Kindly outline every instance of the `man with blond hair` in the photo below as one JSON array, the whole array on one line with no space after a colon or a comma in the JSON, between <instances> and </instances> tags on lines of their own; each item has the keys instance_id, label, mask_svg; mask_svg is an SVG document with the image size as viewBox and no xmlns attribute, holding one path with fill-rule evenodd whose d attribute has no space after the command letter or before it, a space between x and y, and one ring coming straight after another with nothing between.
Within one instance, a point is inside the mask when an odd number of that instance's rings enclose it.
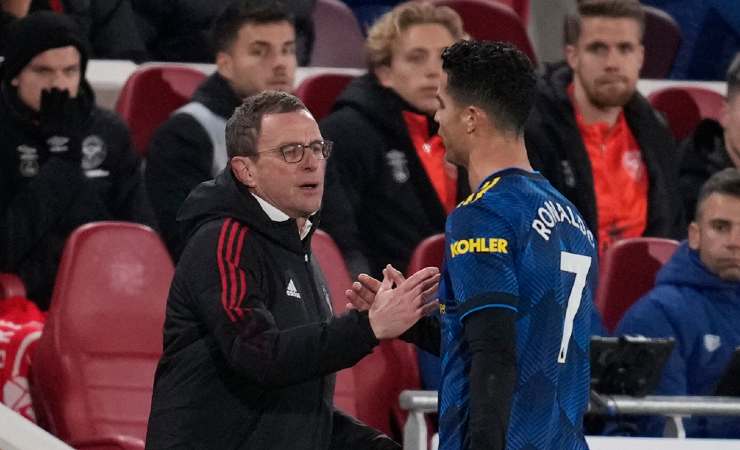
<instances>
[{"instance_id":1,"label":"man with blond hair","mask_svg":"<svg viewBox=\"0 0 740 450\"><path fill-rule=\"evenodd\" d=\"M435 96L442 74L441 51L464 37L461 19L452 9L421 2L408 2L399 5L381 17L369 30L366 45L368 60L368 74L355 79L336 101L333 113L320 123L322 134L336 143L334 157L329 163L338 173L340 182L347 196L353 222L348 226L330 214L331 204L325 210L323 225L339 242L358 242L356 248L343 248L353 272L367 271L378 277L387 262L404 270L415 246L426 237L443 232L446 216L463 196L469 192L465 175L454 166L444 161L444 148L432 117L439 104Z\"/></svg>"}]
</instances>

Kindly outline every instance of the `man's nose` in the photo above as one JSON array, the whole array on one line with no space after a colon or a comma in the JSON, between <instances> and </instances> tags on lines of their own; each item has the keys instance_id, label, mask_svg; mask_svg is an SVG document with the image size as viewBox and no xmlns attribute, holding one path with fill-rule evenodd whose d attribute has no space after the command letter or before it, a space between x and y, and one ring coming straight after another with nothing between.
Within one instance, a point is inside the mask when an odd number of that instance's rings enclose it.
<instances>
[{"instance_id":1,"label":"man's nose","mask_svg":"<svg viewBox=\"0 0 740 450\"><path fill-rule=\"evenodd\" d=\"M307 170L312 171L317 169L323 160L318 157L310 147L306 147L308 148L304 148L304 154L302 159L299 164L301 164L303 170Z\"/></svg>"},{"instance_id":2,"label":"man's nose","mask_svg":"<svg viewBox=\"0 0 740 450\"><path fill-rule=\"evenodd\" d=\"M729 246L736 249L740 248L740 225L736 225L732 227L730 234Z\"/></svg>"}]
</instances>

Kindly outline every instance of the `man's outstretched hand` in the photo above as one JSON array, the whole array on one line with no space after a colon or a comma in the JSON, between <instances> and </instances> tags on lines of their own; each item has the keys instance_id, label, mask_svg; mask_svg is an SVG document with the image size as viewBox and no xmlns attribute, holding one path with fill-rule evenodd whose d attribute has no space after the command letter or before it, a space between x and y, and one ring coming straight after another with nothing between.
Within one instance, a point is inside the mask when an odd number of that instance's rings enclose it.
<instances>
[{"instance_id":1,"label":"man's outstretched hand","mask_svg":"<svg viewBox=\"0 0 740 450\"><path fill-rule=\"evenodd\" d=\"M421 318L429 314L438 308L437 300L429 301L436 293L440 277L439 270L433 267L428 267L420 270L407 279L389 264L383 271L383 282L366 275L361 275L351 289L346 292L351 307L361 310L368 310L370 323L376 338L381 339L395 338L411 327Z\"/></svg>"}]
</instances>

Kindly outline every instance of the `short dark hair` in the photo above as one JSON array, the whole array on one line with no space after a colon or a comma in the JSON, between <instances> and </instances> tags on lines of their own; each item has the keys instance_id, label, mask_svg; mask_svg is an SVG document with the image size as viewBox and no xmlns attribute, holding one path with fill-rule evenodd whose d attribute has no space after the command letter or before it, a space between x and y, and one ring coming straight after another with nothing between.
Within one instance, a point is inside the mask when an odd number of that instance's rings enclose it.
<instances>
[{"instance_id":1,"label":"short dark hair","mask_svg":"<svg viewBox=\"0 0 740 450\"><path fill-rule=\"evenodd\" d=\"M578 2L578 13L575 15L568 15L565 20L564 27L564 40L566 45L573 45L578 41L581 31L581 23L584 18L606 18L621 19L625 18L635 20L638 24L640 28L640 42L644 34L645 24L645 12L642 6L638 0L583 0Z\"/></svg>"},{"instance_id":2,"label":"short dark hair","mask_svg":"<svg viewBox=\"0 0 740 450\"><path fill-rule=\"evenodd\" d=\"M447 90L456 103L479 106L491 116L500 130L514 132L518 135L523 134L524 125L533 106L536 92L536 78L531 62L525 54L509 43L486 41L459 41L442 52L443 69L448 75Z\"/></svg>"},{"instance_id":3,"label":"short dark hair","mask_svg":"<svg viewBox=\"0 0 740 450\"><path fill-rule=\"evenodd\" d=\"M294 18L284 4L278 0L238 0L230 3L216 18L212 24L210 31L210 36L212 47L215 53L228 50L237 38L240 29L245 25L250 23L263 24L286 21L295 24Z\"/></svg>"},{"instance_id":4,"label":"short dark hair","mask_svg":"<svg viewBox=\"0 0 740 450\"><path fill-rule=\"evenodd\" d=\"M291 94L280 91L264 91L246 99L234 112L226 124L225 132L227 152L229 159L235 156L255 156L257 151L256 145L261 129L261 122L264 115L286 113L304 110L309 111L299 98Z\"/></svg>"},{"instance_id":5,"label":"short dark hair","mask_svg":"<svg viewBox=\"0 0 740 450\"><path fill-rule=\"evenodd\" d=\"M728 69L726 78L727 86L727 101L731 100L734 96L740 93L740 51L735 56Z\"/></svg>"},{"instance_id":6,"label":"short dark hair","mask_svg":"<svg viewBox=\"0 0 740 450\"><path fill-rule=\"evenodd\" d=\"M695 214L695 220L699 218L703 204L708 197L715 193L727 195L740 198L740 171L736 168L727 168L712 175L703 185L699 193L697 200Z\"/></svg>"}]
</instances>

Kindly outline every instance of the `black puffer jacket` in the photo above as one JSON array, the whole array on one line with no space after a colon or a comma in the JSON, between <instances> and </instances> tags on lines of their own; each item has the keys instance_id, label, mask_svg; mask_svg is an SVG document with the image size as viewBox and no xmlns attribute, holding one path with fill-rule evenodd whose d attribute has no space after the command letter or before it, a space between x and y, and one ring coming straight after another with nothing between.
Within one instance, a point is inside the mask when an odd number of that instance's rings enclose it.
<instances>
[{"instance_id":1,"label":"black puffer jacket","mask_svg":"<svg viewBox=\"0 0 740 450\"><path fill-rule=\"evenodd\" d=\"M48 305L64 243L69 234L78 226L93 221L118 219L153 224L154 220L143 188L139 159L132 149L128 131L124 123L113 113L95 107L93 95L87 83L83 81L80 92L89 114L81 142L83 155L80 167L50 153L33 121L31 111L21 105L14 88L4 84L0 101L0 209L0 271L19 273L27 287L28 295L44 310Z\"/></svg>"},{"instance_id":2,"label":"black puffer jacket","mask_svg":"<svg viewBox=\"0 0 740 450\"><path fill-rule=\"evenodd\" d=\"M202 449L319 450L358 448L394 448L395 443L337 411L333 408L334 372L353 365L377 345L366 313L350 312L342 317L333 317L327 287L310 250L310 236L300 240L294 219L276 223L270 219L253 196L237 182L229 167L214 179L202 184L189 196L179 216L186 224L191 236L178 264L169 295L164 330L164 352L156 372L151 414L148 424L147 449L192 448ZM388 446L366 447L373 440L385 442Z\"/></svg>"},{"instance_id":3,"label":"black puffer jacket","mask_svg":"<svg viewBox=\"0 0 740 450\"><path fill-rule=\"evenodd\" d=\"M735 167L725 146L724 137L724 131L720 123L711 119L705 119L698 125L693 133L681 144L680 151L682 158L680 170L680 186L685 208L687 222L693 221L699 191L704 183L715 173L729 167Z\"/></svg>"},{"instance_id":4,"label":"black puffer jacket","mask_svg":"<svg viewBox=\"0 0 740 450\"><path fill-rule=\"evenodd\" d=\"M552 185L575 204L595 236L598 236L598 215L591 164L575 120L574 111L566 90L572 79L572 71L565 65L557 65L549 68L538 84L538 97L525 129L526 145L534 168L542 172ZM677 148L668 128L642 95L636 92L623 109L630 129L638 143L647 169L649 179L647 223L644 235L679 239L685 235L683 207L676 184L678 177L678 165Z\"/></svg>"}]
</instances>

